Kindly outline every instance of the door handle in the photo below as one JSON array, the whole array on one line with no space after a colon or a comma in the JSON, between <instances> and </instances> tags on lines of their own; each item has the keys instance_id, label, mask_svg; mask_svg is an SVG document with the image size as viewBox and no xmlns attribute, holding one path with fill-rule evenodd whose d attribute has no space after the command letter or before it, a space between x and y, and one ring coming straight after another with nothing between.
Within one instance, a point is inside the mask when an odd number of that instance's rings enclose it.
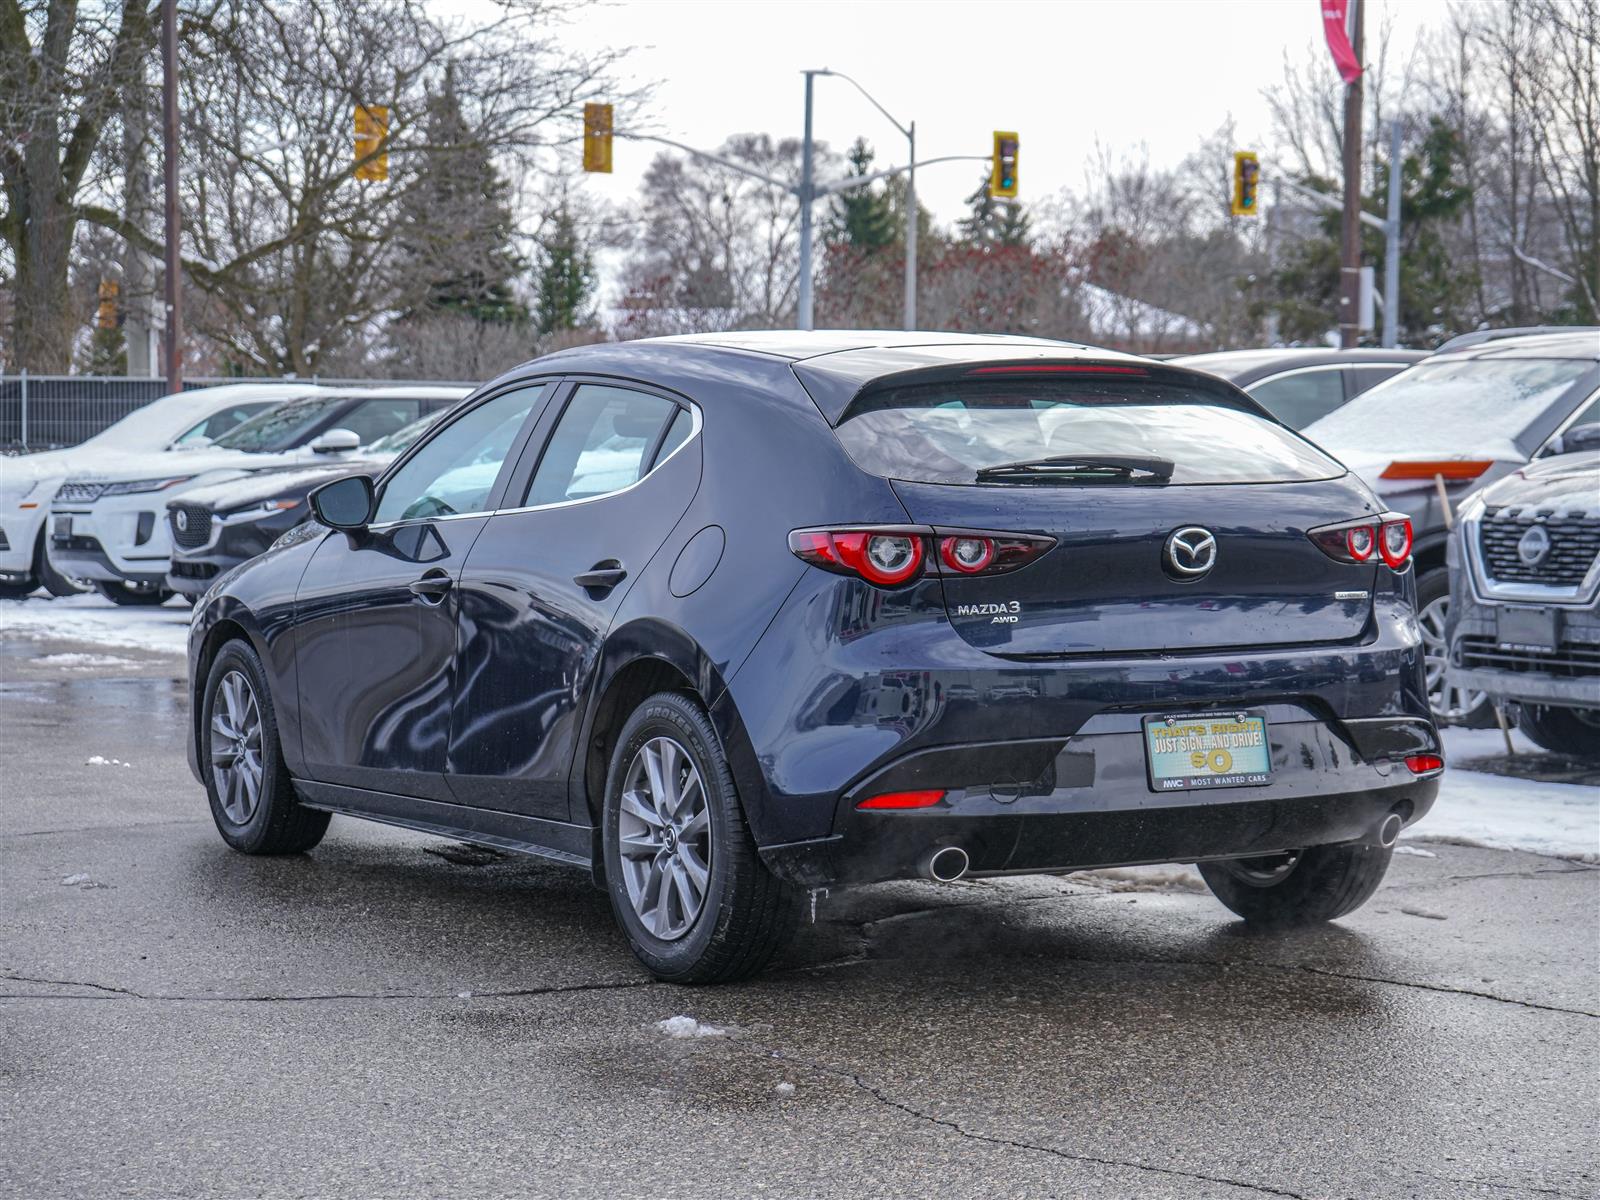
<instances>
[{"instance_id":1,"label":"door handle","mask_svg":"<svg viewBox=\"0 0 1600 1200\"><path fill-rule=\"evenodd\" d=\"M597 563L589 571L581 573L573 577L575 584L588 589L607 590L613 588L627 577L627 572L616 559L607 559Z\"/></svg>"},{"instance_id":2,"label":"door handle","mask_svg":"<svg viewBox=\"0 0 1600 1200\"><path fill-rule=\"evenodd\" d=\"M421 578L408 585L410 591L421 598L426 602L437 603L441 601L453 586L453 578L447 573L436 569L427 573Z\"/></svg>"}]
</instances>

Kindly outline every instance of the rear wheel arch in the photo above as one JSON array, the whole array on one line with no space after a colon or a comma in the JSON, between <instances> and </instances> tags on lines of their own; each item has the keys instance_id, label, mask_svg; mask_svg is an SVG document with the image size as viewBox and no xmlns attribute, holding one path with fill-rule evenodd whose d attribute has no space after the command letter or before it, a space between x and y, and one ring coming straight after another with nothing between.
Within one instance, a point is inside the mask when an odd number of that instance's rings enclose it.
<instances>
[{"instance_id":1,"label":"rear wheel arch","mask_svg":"<svg viewBox=\"0 0 1600 1200\"><path fill-rule=\"evenodd\" d=\"M663 691L678 691L693 695L704 705L705 700L681 666L660 656L640 656L627 661L608 677L592 709L583 751L581 780L588 814L595 827L599 827L610 757L620 730L634 710L650 696Z\"/></svg>"}]
</instances>

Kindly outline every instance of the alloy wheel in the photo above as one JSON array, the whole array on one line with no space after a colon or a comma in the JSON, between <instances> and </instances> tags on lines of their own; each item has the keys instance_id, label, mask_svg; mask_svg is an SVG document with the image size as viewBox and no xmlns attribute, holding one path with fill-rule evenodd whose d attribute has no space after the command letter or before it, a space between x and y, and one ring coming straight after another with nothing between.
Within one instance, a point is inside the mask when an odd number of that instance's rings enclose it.
<instances>
[{"instance_id":1,"label":"alloy wheel","mask_svg":"<svg viewBox=\"0 0 1600 1200\"><path fill-rule=\"evenodd\" d=\"M1451 722L1464 720L1488 702L1487 692L1463 689L1448 682L1446 626L1449 610L1449 596L1445 595L1437 598L1423 607L1418 616L1424 646L1426 684L1430 706L1438 719Z\"/></svg>"},{"instance_id":2,"label":"alloy wheel","mask_svg":"<svg viewBox=\"0 0 1600 1200\"><path fill-rule=\"evenodd\" d=\"M646 930L662 941L674 941L688 933L703 908L710 885L711 853L710 809L702 777L687 751L671 737L654 737L635 753L624 778L619 815L618 839L625 886L633 909Z\"/></svg>"},{"instance_id":3,"label":"alloy wheel","mask_svg":"<svg viewBox=\"0 0 1600 1200\"><path fill-rule=\"evenodd\" d=\"M262 727L259 704L250 682L242 672L232 669L222 678L213 701L209 745L211 764L217 795L229 820L238 826L248 822L259 804L264 772L262 760Z\"/></svg>"}]
</instances>

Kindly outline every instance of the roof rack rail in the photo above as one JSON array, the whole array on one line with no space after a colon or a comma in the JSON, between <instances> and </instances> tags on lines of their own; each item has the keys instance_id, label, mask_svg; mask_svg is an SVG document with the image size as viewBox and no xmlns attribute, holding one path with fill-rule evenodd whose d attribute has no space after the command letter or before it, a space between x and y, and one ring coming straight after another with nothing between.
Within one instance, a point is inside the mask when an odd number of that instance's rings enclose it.
<instances>
[{"instance_id":1,"label":"roof rack rail","mask_svg":"<svg viewBox=\"0 0 1600 1200\"><path fill-rule=\"evenodd\" d=\"M1475 331L1451 338L1436 349L1433 353L1442 353L1513 337L1553 334L1566 334L1588 332L1600 333L1600 327L1588 326L1537 326L1533 327L1515 327Z\"/></svg>"}]
</instances>

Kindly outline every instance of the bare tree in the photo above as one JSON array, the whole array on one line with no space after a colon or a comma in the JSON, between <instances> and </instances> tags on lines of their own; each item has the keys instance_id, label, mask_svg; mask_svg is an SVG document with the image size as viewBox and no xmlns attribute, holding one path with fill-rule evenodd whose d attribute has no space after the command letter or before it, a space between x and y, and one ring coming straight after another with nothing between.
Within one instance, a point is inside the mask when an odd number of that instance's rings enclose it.
<instances>
[{"instance_id":1,"label":"bare tree","mask_svg":"<svg viewBox=\"0 0 1600 1200\"><path fill-rule=\"evenodd\" d=\"M8 352L13 361L45 372L66 370L81 320L70 299L69 267L84 195L94 190L93 169L97 166L103 137L129 81L137 76L155 41L150 0L123 0L82 6L75 0L0 0L0 197L0 239L14 294Z\"/></svg>"}]
</instances>

